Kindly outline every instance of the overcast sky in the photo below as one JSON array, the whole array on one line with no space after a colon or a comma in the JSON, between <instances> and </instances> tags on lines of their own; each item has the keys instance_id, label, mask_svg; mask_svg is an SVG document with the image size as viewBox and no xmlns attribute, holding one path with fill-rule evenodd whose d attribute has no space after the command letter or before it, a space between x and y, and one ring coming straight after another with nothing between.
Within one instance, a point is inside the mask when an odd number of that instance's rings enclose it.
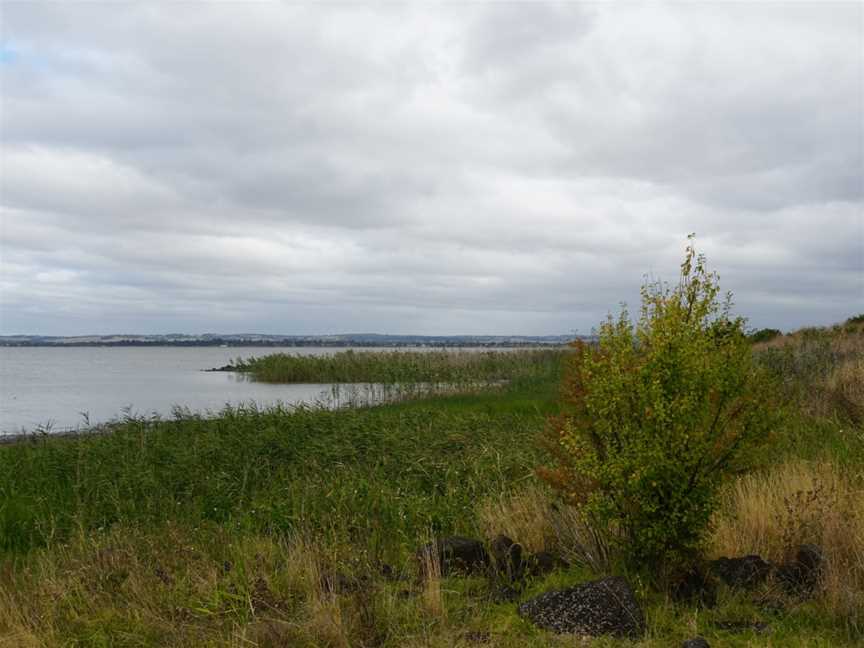
<instances>
[{"instance_id":1,"label":"overcast sky","mask_svg":"<svg viewBox=\"0 0 864 648\"><path fill-rule=\"evenodd\" d=\"M341 5L328 7L277 3L3 3L0 60L2 147L0 333L60 334L192 332L494 334L586 333L624 300L635 310L645 275L674 281L689 231L752 326L794 327L839 321L864 309L864 3L544 4Z\"/></svg>"}]
</instances>

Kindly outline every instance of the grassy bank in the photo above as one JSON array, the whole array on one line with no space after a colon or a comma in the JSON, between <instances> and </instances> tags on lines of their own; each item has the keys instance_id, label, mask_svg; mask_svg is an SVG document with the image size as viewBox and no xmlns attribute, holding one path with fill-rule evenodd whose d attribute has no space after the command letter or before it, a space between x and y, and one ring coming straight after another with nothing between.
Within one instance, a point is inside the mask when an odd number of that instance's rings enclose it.
<instances>
[{"instance_id":1,"label":"grassy bank","mask_svg":"<svg viewBox=\"0 0 864 648\"><path fill-rule=\"evenodd\" d=\"M482 578L418 578L413 551L433 534L457 533L489 540L503 531L532 551L551 550L571 561L571 567L529 581L520 598L622 569L612 554L594 562L585 557L592 535L572 509L559 504L533 474L546 459L537 439L558 407L557 365L540 361L502 379L519 378L498 390L338 411L230 409L210 421L187 416L171 421L129 421L109 435L62 438L36 437L0 450L0 646L616 646L667 647L700 633L715 646L855 646L864 639L864 430L844 401L823 395L838 389L858 403L861 375L844 368L861 357L860 338L838 338L841 332L828 330L824 334L849 352L827 369L802 369L789 378L787 366L770 357L775 348L802 367L822 366L801 357L813 351L792 335L756 349L776 371L783 404L783 423L757 471L729 481L705 548L707 557L755 552L777 561L797 542L819 542L830 561L824 588L810 601L787 600L769 588L747 594L723 589L713 610L673 603L649 572L628 574L647 613L648 635L638 643L556 637L536 629L516 615L516 602L498 599L498 584ZM718 622L767 622L771 633L729 632Z\"/></svg>"}]
</instances>

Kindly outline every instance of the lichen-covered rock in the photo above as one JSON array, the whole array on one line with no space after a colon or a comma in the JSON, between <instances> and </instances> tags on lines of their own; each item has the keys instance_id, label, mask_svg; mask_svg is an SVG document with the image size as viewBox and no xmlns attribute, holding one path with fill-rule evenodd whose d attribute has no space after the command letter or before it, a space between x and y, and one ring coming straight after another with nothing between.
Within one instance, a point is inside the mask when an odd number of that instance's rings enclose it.
<instances>
[{"instance_id":1,"label":"lichen-covered rock","mask_svg":"<svg viewBox=\"0 0 864 648\"><path fill-rule=\"evenodd\" d=\"M567 589L547 592L519 606L519 613L540 627L558 633L571 633L593 636L608 635L637 638L644 633L645 624L643 613L628 582L622 577L611 577L589 582Z\"/></svg>"}]
</instances>

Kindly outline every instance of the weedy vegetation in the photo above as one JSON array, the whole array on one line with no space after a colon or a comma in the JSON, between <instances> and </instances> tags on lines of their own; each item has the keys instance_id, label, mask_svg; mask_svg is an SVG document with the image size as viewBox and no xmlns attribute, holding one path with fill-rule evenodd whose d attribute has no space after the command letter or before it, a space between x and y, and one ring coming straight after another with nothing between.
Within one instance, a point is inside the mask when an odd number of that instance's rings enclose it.
<instances>
[{"instance_id":1,"label":"weedy vegetation","mask_svg":"<svg viewBox=\"0 0 864 648\"><path fill-rule=\"evenodd\" d=\"M598 343L572 349L495 353L358 353L312 362L288 356L243 365L255 379L472 385L460 393L417 392L414 398L365 408L229 408L210 418L179 411L171 420L128 419L106 434L57 437L41 433L0 447L0 646L339 647L598 646L669 647L700 633L715 647L773 646L810 647L856 646L864 644L864 355L864 322L858 317L833 327L756 338L748 335L720 296L717 281L691 247L678 286L647 285L641 315L635 323L625 314L602 324ZM609 574L626 575L646 613L647 634L638 641L551 635L516 614L519 600ZM790 597L771 582L744 592L721 586L714 607L672 600L667 578L676 565L753 553L782 563L803 543L819 544L825 556L825 573L810 597ZM529 576L513 596L500 597L500 581L446 574L435 552L417 552L433 538L455 534L492 540L503 532L531 553L548 551L569 563L547 574Z\"/></svg>"}]
</instances>

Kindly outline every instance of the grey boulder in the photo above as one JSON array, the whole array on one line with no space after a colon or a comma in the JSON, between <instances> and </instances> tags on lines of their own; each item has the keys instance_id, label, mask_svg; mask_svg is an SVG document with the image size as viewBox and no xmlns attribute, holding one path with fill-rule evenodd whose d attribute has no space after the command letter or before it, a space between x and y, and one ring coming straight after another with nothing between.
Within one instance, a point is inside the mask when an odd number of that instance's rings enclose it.
<instances>
[{"instance_id":1,"label":"grey boulder","mask_svg":"<svg viewBox=\"0 0 864 648\"><path fill-rule=\"evenodd\" d=\"M628 582L622 577L609 577L565 589L547 592L522 604L517 611L539 627L558 633L572 633L591 636L610 635L621 637L638 638L644 634L645 624L643 613Z\"/></svg>"}]
</instances>

